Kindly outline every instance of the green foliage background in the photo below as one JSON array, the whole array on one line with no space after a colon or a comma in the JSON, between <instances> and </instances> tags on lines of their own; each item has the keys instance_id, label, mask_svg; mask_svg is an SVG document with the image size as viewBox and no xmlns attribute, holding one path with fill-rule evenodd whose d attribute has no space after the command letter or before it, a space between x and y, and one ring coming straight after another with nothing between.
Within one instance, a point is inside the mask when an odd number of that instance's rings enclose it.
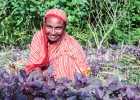
<instances>
[{"instance_id":1,"label":"green foliage background","mask_svg":"<svg viewBox=\"0 0 140 100\"><path fill-rule=\"evenodd\" d=\"M63 9L67 14L68 18L68 25L67 32L71 35L75 37L85 48L98 47L103 46L101 45L107 46L110 44L126 44L140 46L140 1L138 0L37 0L0 0L0 49L2 49L6 47L15 46L24 46L30 43L32 36L35 32L41 28L42 20L42 19L45 14L50 8L54 8L54 7Z\"/></svg>"}]
</instances>

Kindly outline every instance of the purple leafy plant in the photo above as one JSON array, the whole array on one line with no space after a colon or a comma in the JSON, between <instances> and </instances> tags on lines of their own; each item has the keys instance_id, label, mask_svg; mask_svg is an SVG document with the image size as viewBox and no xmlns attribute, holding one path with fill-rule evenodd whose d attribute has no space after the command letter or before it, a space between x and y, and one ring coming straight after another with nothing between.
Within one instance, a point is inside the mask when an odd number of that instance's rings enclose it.
<instances>
[{"instance_id":1,"label":"purple leafy plant","mask_svg":"<svg viewBox=\"0 0 140 100\"><path fill-rule=\"evenodd\" d=\"M25 99L23 100L33 99L37 100L40 99L42 100L47 99L51 100L64 99L70 100L77 99L81 100L90 99L100 100L105 99L140 99L140 87L139 85L127 84L122 82L118 80L118 78L113 76L106 79L106 83L104 83L100 80L96 78L90 77L88 77L80 73L76 73L74 77L76 78L73 81L66 78L67 77L59 78L58 80L54 80L54 77L50 74L52 74L52 71L51 66L49 70L51 72L45 75L39 75L35 73L37 72L31 72L31 73L27 75L24 70L20 70L20 71L19 75L7 75L8 73L4 71L1 71L0 74L0 99Z\"/></svg>"}]
</instances>

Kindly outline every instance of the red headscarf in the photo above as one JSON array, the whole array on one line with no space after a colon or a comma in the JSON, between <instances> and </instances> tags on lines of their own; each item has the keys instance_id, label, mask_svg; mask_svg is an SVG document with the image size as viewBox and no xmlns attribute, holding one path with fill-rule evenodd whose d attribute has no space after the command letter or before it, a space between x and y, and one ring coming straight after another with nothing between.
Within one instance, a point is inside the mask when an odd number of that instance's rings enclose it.
<instances>
[{"instance_id":1,"label":"red headscarf","mask_svg":"<svg viewBox=\"0 0 140 100\"><path fill-rule=\"evenodd\" d=\"M46 18L50 17L54 17L58 18L62 20L66 23L67 23L67 18L66 14L63 10L56 8L52 8L54 9L51 9L46 13L44 17L42 31L43 29L43 34L46 34Z\"/></svg>"}]
</instances>

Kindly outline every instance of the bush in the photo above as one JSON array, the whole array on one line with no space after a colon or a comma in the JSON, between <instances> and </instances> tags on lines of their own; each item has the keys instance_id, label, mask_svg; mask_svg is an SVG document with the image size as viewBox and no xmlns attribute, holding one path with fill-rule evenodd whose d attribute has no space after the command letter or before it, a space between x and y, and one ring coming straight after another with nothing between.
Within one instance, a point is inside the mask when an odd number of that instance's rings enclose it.
<instances>
[{"instance_id":1,"label":"bush","mask_svg":"<svg viewBox=\"0 0 140 100\"><path fill-rule=\"evenodd\" d=\"M30 43L32 35L38 30L41 28L42 20L43 17L48 9L54 7L64 9L68 16L68 28L67 32L71 35L73 35L80 43L86 47L101 47L102 45L107 46L109 46L109 44L119 44L123 43L125 44L138 45L139 47L139 41L137 36L139 36L140 19L139 12L140 9L139 4L140 4L139 0L132 1L128 0L120 1L119 2L115 1L108 1L86 0L66 0L53 0L55 1L47 0L36 1L34 0L21 0L23 1L15 0L0 0L0 10L1 8L0 17L0 45L0 49L4 48L6 46L22 46Z\"/></svg>"}]
</instances>

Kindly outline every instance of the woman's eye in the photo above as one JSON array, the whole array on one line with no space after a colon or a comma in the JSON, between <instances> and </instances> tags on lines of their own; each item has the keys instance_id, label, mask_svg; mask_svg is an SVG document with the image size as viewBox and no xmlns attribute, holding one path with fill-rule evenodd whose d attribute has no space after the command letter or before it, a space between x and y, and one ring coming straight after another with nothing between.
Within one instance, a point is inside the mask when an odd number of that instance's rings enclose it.
<instances>
[{"instance_id":1,"label":"woman's eye","mask_svg":"<svg viewBox=\"0 0 140 100\"><path fill-rule=\"evenodd\" d=\"M48 26L46 27L50 29L51 27L52 26Z\"/></svg>"},{"instance_id":2,"label":"woman's eye","mask_svg":"<svg viewBox=\"0 0 140 100\"><path fill-rule=\"evenodd\" d=\"M58 30L60 30L60 28L55 28Z\"/></svg>"},{"instance_id":3,"label":"woman's eye","mask_svg":"<svg viewBox=\"0 0 140 100\"><path fill-rule=\"evenodd\" d=\"M58 30L59 30L62 28L60 27L55 28Z\"/></svg>"}]
</instances>

